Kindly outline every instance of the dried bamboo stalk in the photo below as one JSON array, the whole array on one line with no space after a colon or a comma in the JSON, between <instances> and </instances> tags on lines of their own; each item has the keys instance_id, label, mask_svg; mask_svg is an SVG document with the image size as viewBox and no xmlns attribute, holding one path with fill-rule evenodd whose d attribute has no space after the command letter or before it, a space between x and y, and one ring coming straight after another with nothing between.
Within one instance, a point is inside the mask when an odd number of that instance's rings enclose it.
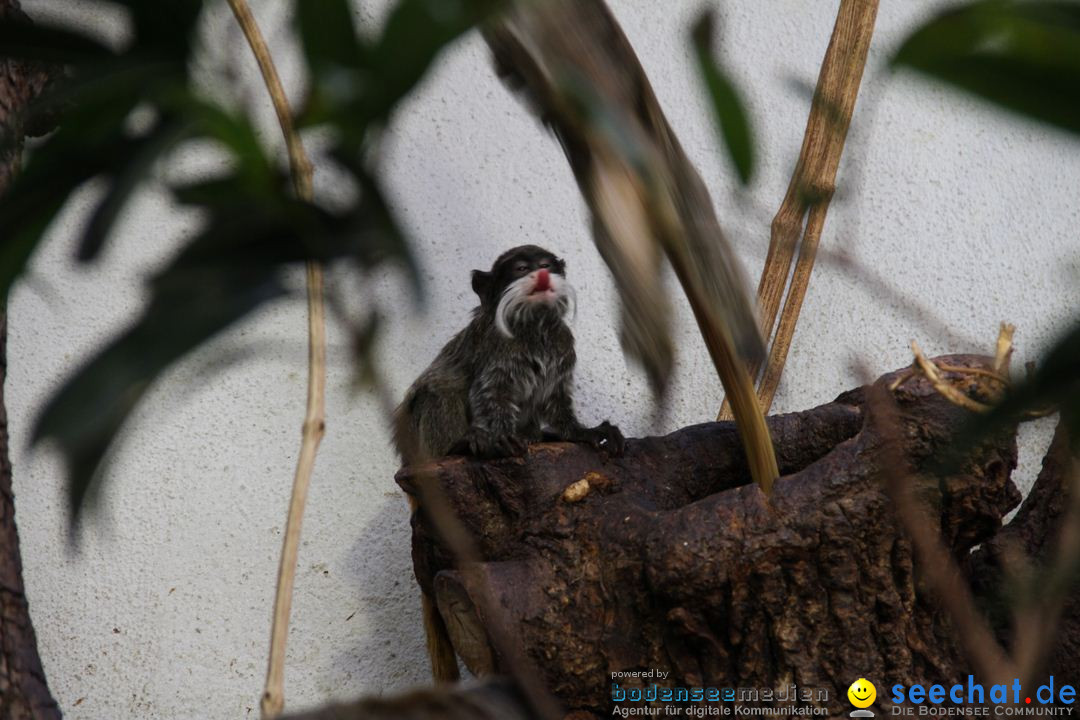
<instances>
[{"instance_id":1,"label":"dried bamboo stalk","mask_svg":"<svg viewBox=\"0 0 1080 720\"><path fill-rule=\"evenodd\" d=\"M269 720L280 715L284 706L284 662L303 515L317 450L325 431L326 342L322 266L311 261L306 269L308 317L308 388L300 454L295 471L278 574L271 633L271 643L265 687L260 704L261 718ZM270 53L246 0L228 0L229 5L253 52L273 104L287 148L294 190L299 198L310 201L312 197L312 168L292 120L292 111Z\"/></svg>"},{"instance_id":2,"label":"dried bamboo stalk","mask_svg":"<svg viewBox=\"0 0 1080 720\"><path fill-rule=\"evenodd\" d=\"M783 311L772 342L765 371L758 385L758 399L763 412L768 413L781 377L812 271L827 211L834 191L837 171L861 81L872 36L879 0L842 0L827 51L823 60L799 157L785 196L771 226L770 244L758 289L758 302L763 334L771 337L797 244L801 236L802 244ZM730 407L726 398L717 419L731 419ZM750 366L750 375L756 376L761 366L755 363Z\"/></svg>"}]
</instances>

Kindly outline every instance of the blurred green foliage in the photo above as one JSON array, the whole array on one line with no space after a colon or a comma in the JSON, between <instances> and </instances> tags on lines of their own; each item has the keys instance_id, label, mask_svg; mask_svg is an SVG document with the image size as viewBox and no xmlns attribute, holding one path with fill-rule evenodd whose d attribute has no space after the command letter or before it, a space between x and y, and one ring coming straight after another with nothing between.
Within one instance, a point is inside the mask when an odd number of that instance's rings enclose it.
<instances>
[{"instance_id":1,"label":"blurred green foliage","mask_svg":"<svg viewBox=\"0 0 1080 720\"><path fill-rule=\"evenodd\" d=\"M283 271L307 261L349 261L366 271L392 261L405 268L417 293L421 287L415 263L369 163L379 126L387 122L396 104L418 83L442 48L495 9L491 0L399 0L378 37L363 38L353 25L353 12L346 0L298 0L295 9L308 68L310 93L303 106L302 123L329 131L328 157L356 184L356 200L346 207L331 208L293 197L284 167L267 155L250 120L209 101L189 76L197 24L206 6L199 0L113 0L130 18L132 32L118 50L74 30L11 21L0 22L0 56L56 63L56 80L31 113L59 115L59 129L27 153L24 169L0 203L0 293L6 294L55 218L80 188L91 182L104 188L78 241L77 258L85 262L98 258L127 202L156 165L163 164L194 141L210 141L227 153L229 170L220 176L168 188L175 201L202 211L203 223L169 264L150 281L150 298L141 317L78 370L46 405L34 429L33 441L55 440L67 465L73 521L77 517L92 481L120 427L156 376L178 359L265 303L285 294Z\"/></svg>"},{"instance_id":2,"label":"blurred green foliage","mask_svg":"<svg viewBox=\"0 0 1080 720\"><path fill-rule=\"evenodd\" d=\"M976 94L1001 106L1074 133L1080 133L1080 3L1070 1L1036 2L1009 0L983 0L953 8L932 19L907 38L893 58L893 66L911 68Z\"/></svg>"}]
</instances>

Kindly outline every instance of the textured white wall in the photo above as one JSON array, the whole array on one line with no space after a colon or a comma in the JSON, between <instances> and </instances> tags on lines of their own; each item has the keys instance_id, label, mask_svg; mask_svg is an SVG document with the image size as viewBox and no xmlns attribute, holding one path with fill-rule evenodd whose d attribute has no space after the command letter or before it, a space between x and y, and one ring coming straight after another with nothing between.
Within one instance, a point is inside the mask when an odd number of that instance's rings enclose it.
<instances>
[{"instance_id":1,"label":"textured white wall","mask_svg":"<svg viewBox=\"0 0 1080 720\"><path fill-rule=\"evenodd\" d=\"M150 183L132 206L101 263L85 270L69 260L88 198L72 206L55 226L11 300L8 391L18 512L29 597L49 681L68 718L244 718L258 713L276 566L305 396L305 321L301 296L266 309L163 377L133 419L112 464L102 515L68 545L60 465L50 452L28 453L28 429L42 401L90 352L132 318L143 299L142 281L190 232L193 224ZM973 100L907 76L890 78L883 65L892 48L936 3L884 3L833 210L775 410L808 408L857 383L859 362L874 374L906 365L913 337L929 352L988 351L1001 319L1018 324L1016 366L1035 356L1076 316L1080 295L1077 242L1080 144L1056 132L1005 116ZM339 277L330 280L361 302L379 302L392 321L381 345L382 368L396 397L466 319L473 304L466 275L512 245L532 241L564 254L579 292L577 391L580 414L588 421L610 418L630 434L664 431L713 417L722 395L684 304L675 327L680 353L664 427L650 428L647 386L618 353L609 280L587 237L585 212L560 149L493 77L483 43L473 35L455 47L395 118L383 164L397 208L415 239L432 300L426 315L413 313L396 277L368 278L363 290ZM331 328L328 434L320 452L305 525L288 655L287 686L290 708L366 693L391 693L425 681L427 672L409 556L406 505L392 479L396 466L377 401L351 391L347 341L338 328ZM685 37L700 2L612 2L676 130L712 191L723 222L755 280L763 258L771 215L782 197L802 136L809 97L834 19L834 3L727 1L719 4L725 60L747 94L761 150L758 176L751 190L739 195L697 83ZM239 99L258 114L267 144L281 145L253 64L224 7L217 7L205 30L207 54L201 72L209 93ZM254 3L293 96L302 89L283 3ZM23 0L31 16L69 16L114 38L124 29L98 5ZM1025 429L1022 475L1029 484L1047 427ZM386 12L387 0L359 3L357 22L374 27ZM213 156L193 151L174 172L199 173L215 168ZM841 251L877 273L887 290L865 270L843 270L827 257ZM320 192L334 193L333 179L318 175Z\"/></svg>"}]
</instances>

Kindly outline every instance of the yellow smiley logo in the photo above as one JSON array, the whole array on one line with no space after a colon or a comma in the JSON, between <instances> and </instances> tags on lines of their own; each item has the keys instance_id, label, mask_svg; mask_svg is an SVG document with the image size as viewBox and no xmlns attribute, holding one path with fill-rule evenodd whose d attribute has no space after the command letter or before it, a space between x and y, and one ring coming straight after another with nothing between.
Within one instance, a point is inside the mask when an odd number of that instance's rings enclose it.
<instances>
[{"instance_id":1,"label":"yellow smiley logo","mask_svg":"<svg viewBox=\"0 0 1080 720\"><path fill-rule=\"evenodd\" d=\"M848 698L852 705L858 708L865 708L871 705L876 699L876 689L874 685L864 678L859 678L848 688Z\"/></svg>"}]
</instances>

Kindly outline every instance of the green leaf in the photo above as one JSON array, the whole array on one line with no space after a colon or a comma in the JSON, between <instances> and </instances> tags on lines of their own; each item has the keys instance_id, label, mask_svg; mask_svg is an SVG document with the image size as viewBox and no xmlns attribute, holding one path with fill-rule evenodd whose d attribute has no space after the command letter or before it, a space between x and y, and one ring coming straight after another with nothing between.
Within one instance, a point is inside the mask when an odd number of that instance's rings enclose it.
<instances>
[{"instance_id":1,"label":"green leaf","mask_svg":"<svg viewBox=\"0 0 1080 720\"><path fill-rule=\"evenodd\" d=\"M504 3L497 0L400 0L390 14L378 43L374 47L370 64L371 74L376 77L379 90L374 107L382 117L418 83L440 51L447 45L488 17Z\"/></svg>"},{"instance_id":2,"label":"green leaf","mask_svg":"<svg viewBox=\"0 0 1080 720\"><path fill-rule=\"evenodd\" d=\"M969 91L1001 106L1074 133L1080 133L1080 3L1067 1L1047 2L1017 2L1009 0L983 0L954 8L936 17L907 38L892 60L894 66L911 68Z\"/></svg>"},{"instance_id":3,"label":"green leaf","mask_svg":"<svg viewBox=\"0 0 1080 720\"><path fill-rule=\"evenodd\" d=\"M113 52L107 47L91 37L70 30L31 23L12 14L0 18L0 57L73 64L100 61L114 56Z\"/></svg>"},{"instance_id":4,"label":"green leaf","mask_svg":"<svg viewBox=\"0 0 1080 720\"><path fill-rule=\"evenodd\" d=\"M321 124L335 118L348 123L351 112L347 109L356 104L365 91L368 82L366 68L367 48L355 30L352 10L348 0L298 0L296 12L298 27L311 79L309 91L298 124L303 126Z\"/></svg>"},{"instance_id":5,"label":"green leaf","mask_svg":"<svg viewBox=\"0 0 1080 720\"><path fill-rule=\"evenodd\" d=\"M350 238L345 235L343 221L315 205L291 198L284 190L277 197L253 198L242 193L246 190L234 183L225 182L214 184L218 194L207 207L213 213L205 232L185 246L175 260L177 266L190 268L226 266L240 268L248 266L276 266L284 264L299 264L310 260L326 262L348 255Z\"/></svg>"},{"instance_id":6,"label":"green leaf","mask_svg":"<svg viewBox=\"0 0 1080 720\"><path fill-rule=\"evenodd\" d=\"M285 178L281 177L275 189L253 191L242 178L232 174L174 188L174 194L180 202L204 208L210 215L208 226L200 236L188 243L175 260L177 266L235 266L296 264L311 261L329 263L339 260L350 260L368 271L384 263L396 262L406 270L415 290L419 295L420 275L407 243L377 183L365 173L357 178L361 195L355 204L341 211L332 211L292 197Z\"/></svg>"},{"instance_id":7,"label":"green leaf","mask_svg":"<svg viewBox=\"0 0 1080 720\"><path fill-rule=\"evenodd\" d=\"M352 328L351 337L351 344L356 365L354 377L354 384L358 389L375 390L380 389L380 375L376 350L378 337L382 331L385 319L378 313L373 311L358 324Z\"/></svg>"},{"instance_id":8,"label":"green leaf","mask_svg":"<svg viewBox=\"0 0 1080 720\"><path fill-rule=\"evenodd\" d=\"M364 56L364 49L354 27L352 9L348 0L300 0L297 4L297 16L301 40L309 64L316 74L325 73L339 67L355 69L360 66Z\"/></svg>"},{"instance_id":9,"label":"green leaf","mask_svg":"<svg viewBox=\"0 0 1080 720\"><path fill-rule=\"evenodd\" d=\"M131 53L183 63L189 58L198 21L203 8L203 0L121 0L120 4L128 7L134 27L134 40Z\"/></svg>"},{"instance_id":10,"label":"green leaf","mask_svg":"<svg viewBox=\"0 0 1080 720\"><path fill-rule=\"evenodd\" d=\"M740 179L745 186L749 183L755 169L755 147L750 122L739 92L716 59L712 50L713 29L715 22L713 10L706 10L693 26L692 35L699 70L705 83L723 140Z\"/></svg>"},{"instance_id":11,"label":"green leaf","mask_svg":"<svg viewBox=\"0 0 1080 720\"><path fill-rule=\"evenodd\" d=\"M244 180L241 174L236 172L182 184L171 185L170 189L175 200L180 204L195 207L201 207L212 212L225 212L232 208L243 205L245 209L253 205L258 206L261 202L259 198L268 197L269 186L261 185L252 186Z\"/></svg>"},{"instance_id":12,"label":"green leaf","mask_svg":"<svg viewBox=\"0 0 1080 720\"><path fill-rule=\"evenodd\" d=\"M360 66L355 71L339 65L328 68L320 54L318 63L312 63L315 76L313 96L306 104L300 124L306 126L328 122L334 124L347 145L354 149L362 147L370 124L387 120L398 102L408 94L425 75L431 64L444 47L488 17L504 4L506 0L399 0L391 11L380 36L363 50ZM297 12L301 22L301 33L308 36L305 47L311 46L309 54L317 48L315 9L307 11L302 8ZM331 41L335 53L351 54L342 41ZM340 16L342 9L331 9L334 16ZM299 0L302 7L309 0Z\"/></svg>"},{"instance_id":13,"label":"green leaf","mask_svg":"<svg viewBox=\"0 0 1080 720\"><path fill-rule=\"evenodd\" d=\"M111 166L119 158L127 157L133 144L115 126L111 135L75 124L63 127L31 155L24 170L0 200L0 226L3 230L3 240L0 244L0 297L5 297L11 285L24 268L42 236L71 195L84 183ZM95 143L86 142L84 136L95 138Z\"/></svg>"},{"instance_id":14,"label":"green leaf","mask_svg":"<svg viewBox=\"0 0 1080 720\"><path fill-rule=\"evenodd\" d=\"M237 173L252 189L257 188L264 191L272 187L280 176L259 140L259 135L249 118L242 115L233 115L218 106L208 103L190 95L185 95L176 110L190 117L199 133L220 143L231 155L236 164Z\"/></svg>"},{"instance_id":15,"label":"green leaf","mask_svg":"<svg viewBox=\"0 0 1080 720\"><path fill-rule=\"evenodd\" d=\"M129 159L113 172L109 185L101 200L95 208L79 243L76 257L81 261L87 261L96 257L100 251L117 218L138 185L151 170L155 161L182 140L190 132L190 124L180 121L167 121L158 124L142 138L136 141L136 146L126 153Z\"/></svg>"},{"instance_id":16,"label":"green leaf","mask_svg":"<svg viewBox=\"0 0 1080 720\"><path fill-rule=\"evenodd\" d=\"M119 431L152 382L170 365L264 303L286 293L273 269L170 269L153 282L153 297L140 319L76 372L46 404L33 430L32 443L53 440L65 459L68 479L69 507L73 524L78 519L93 480L101 474L102 462Z\"/></svg>"},{"instance_id":17,"label":"green leaf","mask_svg":"<svg viewBox=\"0 0 1080 720\"><path fill-rule=\"evenodd\" d=\"M42 115L65 127L72 134L80 135L86 145L95 142L88 136L91 130L99 132L113 132L118 124L123 123L137 104L149 109L161 103L161 96L177 94L186 82L175 64L150 62L124 57L81 66L72 76L56 77L30 108L31 115Z\"/></svg>"},{"instance_id":18,"label":"green leaf","mask_svg":"<svg viewBox=\"0 0 1080 720\"><path fill-rule=\"evenodd\" d=\"M350 255L363 268L369 270L384 262L396 262L405 270L415 297L420 303L424 303L423 282L419 267L412 252L408 239L396 217L377 179L358 158L333 150L330 155L352 174L360 190L360 201L345 214L345 223L357 249Z\"/></svg>"},{"instance_id":19,"label":"green leaf","mask_svg":"<svg viewBox=\"0 0 1080 720\"><path fill-rule=\"evenodd\" d=\"M62 200L57 198L44 198L33 207L24 209L27 217L22 218L19 227L5 230L4 238L0 245L0 301L6 302L7 295L12 285L24 270L46 229L63 205ZM0 207L0 227L5 227L5 214ZM11 197L9 192L5 197Z\"/></svg>"}]
</instances>

